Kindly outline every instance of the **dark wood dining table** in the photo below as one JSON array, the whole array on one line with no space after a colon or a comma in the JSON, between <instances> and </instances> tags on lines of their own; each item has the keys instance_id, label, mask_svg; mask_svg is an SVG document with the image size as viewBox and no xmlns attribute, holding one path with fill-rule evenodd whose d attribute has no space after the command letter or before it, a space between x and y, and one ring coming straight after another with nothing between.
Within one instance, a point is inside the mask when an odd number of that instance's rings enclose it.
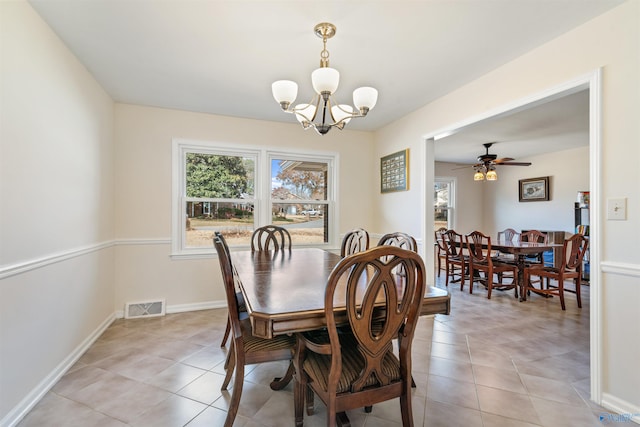
<instances>
[{"instance_id":1,"label":"dark wood dining table","mask_svg":"<svg viewBox=\"0 0 640 427\"><path fill-rule=\"evenodd\" d=\"M300 248L278 252L266 251L240 251L232 253L232 259L241 281L240 285L250 319L253 335L268 339L278 335L319 329L325 326L324 299L327 280L334 267L341 259L338 254L317 248ZM450 314L450 292L435 287L427 286L420 315ZM346 323L346 311L344 317Z\"/></svg>"},{"instance_id":2,"label":"dark wood dining table","mask_svg":"<svg viewBox=\"0 0 640 427\"><path fill-rule=\"evenodd\" d=\"M520 301L526 301L526 287L524 281L524 270L526 267L526 256L538 254L551 250L560 245L556 244L525 242L517 240L518 241L499 241L491 242L491 250L497 250L503 253L509 253L515 255L515 260L518 270L518 286L520 293Z\"/></svg>"}]
</instances>

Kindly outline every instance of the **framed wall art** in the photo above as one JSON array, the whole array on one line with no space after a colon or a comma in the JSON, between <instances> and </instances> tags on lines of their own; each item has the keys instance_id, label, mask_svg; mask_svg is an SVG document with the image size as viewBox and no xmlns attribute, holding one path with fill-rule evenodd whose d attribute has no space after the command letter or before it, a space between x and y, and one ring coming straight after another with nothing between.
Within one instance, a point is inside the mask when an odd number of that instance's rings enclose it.
<instances>
[{"instance_id":1,"label":"framed wall art","mask_svg":"<svg viewBox=\"0 0 640 427\"><path fill-rule=\"evenodd\" d=\"M543 177L524 179L519 180L519 202L542 201L546 201L550 200L549 193L549 176Z\"/></svg>"},{"instance_id":2,"label":"framed wall art","mask_svg":"<svg viewBox=\"0 0 640 427\"><path fill-rule=\"evenodd\" d=\"M405 191L409 189L409 148L383 157L382 156L380 164L381 188L381 193L386 193L400 191Z\"/></svg>"}]
</instances>

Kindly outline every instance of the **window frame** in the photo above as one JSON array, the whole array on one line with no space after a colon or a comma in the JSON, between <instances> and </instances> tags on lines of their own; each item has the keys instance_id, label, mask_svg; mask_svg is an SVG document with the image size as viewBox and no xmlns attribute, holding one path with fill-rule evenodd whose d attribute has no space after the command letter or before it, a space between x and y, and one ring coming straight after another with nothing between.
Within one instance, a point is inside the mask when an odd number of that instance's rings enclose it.
<instances>
[{"instance_id":1,"label":"window frame","mask_svg":"<svg viewBox=\"0 0 640 427\"><path fill-rule=\"evenodd\" d=\"M186 223L186 203L194 198L186 198L186 155L193 152L216 155L249 157L254 159L254 194L252 199L254 208L254 228L271 224L273 204L283 202L271 197L271 159L278 159L327 163L327 177L326 200L312 200L312 204L325 204L328 215L328 242L320 244L296 245L296 247L314 247L329 248L334 247L337 240L338 209L336 209L339 154L330 151L292 150L273 149L245 144L193 140L174 138L172 142L172 209L171 258L180 259L205 258L215 255L214 246L190 248L186 247L186 232L184 224ZM232 249L247 249L251 246L248 244L231 246ZM220 202L236 202L236 199L210 199Z\"/></svg>"},{"instance_id":2,"label":"window frame","mask_svg":"<svg viewBox=\"0 0 640 427\"><path fill-rule=\"evenodd\" d=\"M447 229L455 229L456 199L456 195L457 177L438 176L434 176L434 188L436 183L447 183L449 187L449 195L448 204L446 208L447 212ZM435 221L435 205L434 203L434 223ZM434 226L435 229L435 223Z\"/></svg>"}]
</instances>

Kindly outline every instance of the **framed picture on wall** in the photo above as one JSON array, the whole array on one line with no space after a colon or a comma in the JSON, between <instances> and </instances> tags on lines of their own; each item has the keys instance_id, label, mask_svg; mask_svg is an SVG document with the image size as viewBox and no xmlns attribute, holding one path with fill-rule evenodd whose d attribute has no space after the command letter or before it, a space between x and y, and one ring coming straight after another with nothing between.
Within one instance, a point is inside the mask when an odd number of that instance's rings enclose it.
<instances>
[{"instance_id":1,"label":"framed picture on wall","mask_svg":"<svg viewBox=\"0 0 640 427\"><path fill-rule=\"evenodd\" d=\"M546 201L550 200L549 193L549 176L544 177L532 178L519 180L519 202L542 201Z\"/></svg>"},{"instance_id":2,"label":"framed picture on wall","mask_svg":"<svg viewBox=\"0 0 640 427\"><path fill-rule=\"evenodd\" d=\"M384 193L399 191L405 191L409 189L409 148L383 157L382 156L380 164L381 188L381 192Z\"/></svg>"}]
</instances>

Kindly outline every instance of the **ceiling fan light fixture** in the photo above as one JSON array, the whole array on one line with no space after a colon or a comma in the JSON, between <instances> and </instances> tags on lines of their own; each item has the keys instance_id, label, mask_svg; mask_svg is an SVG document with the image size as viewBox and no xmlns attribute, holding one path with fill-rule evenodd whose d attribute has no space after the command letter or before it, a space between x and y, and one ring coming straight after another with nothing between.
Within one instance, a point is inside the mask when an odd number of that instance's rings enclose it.
<instances>
[{"instance_id":1,"label":"ceiling fan light fixture","mask_svg":"<svg viewBox=\"0 0 640 427\"><path fill-rule=\"evenodd\" d=\"M272 92L275 99L280 105L284 112L295 114L297 119L302 125L304 129L313 128L320 134L324 136L333 126L341 130L353 118L365 117L377 102L378 92L375 88L365 86L354 90L353 95L354 108L350 105L340 104L334 100L333 96L339 86L340 74L336 69L329 67L329 53L327 49L327 40L335 35L336 31L335 25L324 22L314 26L314 33L323 40L323 49L320 53L320 67L313 71L311 77L313 89L316 93L310 102L292 106L297 94L298 87L295 82L287 80L280 80L272 83Z\"/></svg>"},{"instance_id":2,"label":"ceiling fan light fixture","mask_svg":"<svg viewBox=\"0 0 640 427\"><path fill-rule=\"evenodd\" d=\"M474 175L474 181L482 181L486 178L485 177L484 173L480 170L476 170L476 171Z\"/></svg>"},{"instance_id":3,"label":"ceiling fan light fixture","mask_svg":"<svg viewBox=\"0 0 640 427\"><path fill-rule=\"evenodd\" d=\"M492 167L487 171L486 176L487 181L495 181L499 178L498 177L497 173L493 167Z\"/></svg>"}]
</instances>

